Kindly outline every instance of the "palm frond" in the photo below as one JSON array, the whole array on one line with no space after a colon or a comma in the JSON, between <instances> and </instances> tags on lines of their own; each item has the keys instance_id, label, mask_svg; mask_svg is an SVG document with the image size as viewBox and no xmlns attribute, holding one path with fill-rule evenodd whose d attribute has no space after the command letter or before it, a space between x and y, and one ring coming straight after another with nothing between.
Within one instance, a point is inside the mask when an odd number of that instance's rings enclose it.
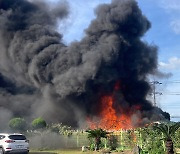
<instances>
[{"instance_id":1,"label":"palm frond","mask_svg":"<svg viewBox=\"0 0 180 154\"><path fill-rule=\"evenodd\" d=\"M180 122L173 124L164 123L156 124L158 123L153 124L153 129L154 129L158 130L164 134L165 139L171 139L173 134L180 128Z\"/></svg>"},{"instance_id":2,"label":"palm frond","mask_svg":"<svg viewBox=\"0 0 180 154\"><path fill-rule=\"evenodd\" d=\"M165 138L169 138L170 137L169 134L169 129L168 125L162 124L157 124L153 125L154 130L155 129L158 130L164 134Z\"/></svg>"},{"instance_id":3,"label":"palm frond","mask_svg":"<svg viewBox=\"0 0 180 154\"><path fill-rule=\"evenodd\" d=\"M174 125L170 126L170 132L168 133L173 134L180 128L180 122L176 123Z\"/></svg>"},{"instance_id":4,"label":"palm frond","mask_svg":"<svg viewBox=\"0 0 180 154\"><path fill-rule=\"evenodd\" d=\"M94 138L99 137L106 138L108 133L108 132L105 131L101 129L96 129L92 130L86 130L87 133L88 131L88 138Z\"/></svg>"}]
</instances>

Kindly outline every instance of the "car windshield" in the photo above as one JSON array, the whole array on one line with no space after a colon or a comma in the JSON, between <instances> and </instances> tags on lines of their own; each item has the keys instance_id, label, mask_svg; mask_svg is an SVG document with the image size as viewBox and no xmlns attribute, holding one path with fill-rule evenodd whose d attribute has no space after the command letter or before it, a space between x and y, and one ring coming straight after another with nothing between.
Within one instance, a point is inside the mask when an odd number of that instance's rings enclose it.
<instances>
[{"instance_id":1,"label":"car windshield","mask_svg":"<svg viewBox=\"0 0 180 154\"><path fill-rule=\"evenodd\" d=\"M26 137L23 135L10 135L9 138L13 140L26 140Z\"/></svg>"}]
</instances>

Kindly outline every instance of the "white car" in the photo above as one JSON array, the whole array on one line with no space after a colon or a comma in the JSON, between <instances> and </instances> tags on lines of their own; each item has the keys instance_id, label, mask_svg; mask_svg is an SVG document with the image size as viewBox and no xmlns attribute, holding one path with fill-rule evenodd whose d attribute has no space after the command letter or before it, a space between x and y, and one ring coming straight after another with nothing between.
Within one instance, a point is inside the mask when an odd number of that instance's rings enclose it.
<instances>
[{"instance_id":1,"label":"white car","mask_svg":"<svg viewBox=\"0 0 180 154\"><path fill-rule=\"evenodd\" d=\"M0 154L15 153L22 153L27 154L29 151L29 142L23 134L19 134L13 133L15 134L0 133Z\"/></svg>"}]
</instances>

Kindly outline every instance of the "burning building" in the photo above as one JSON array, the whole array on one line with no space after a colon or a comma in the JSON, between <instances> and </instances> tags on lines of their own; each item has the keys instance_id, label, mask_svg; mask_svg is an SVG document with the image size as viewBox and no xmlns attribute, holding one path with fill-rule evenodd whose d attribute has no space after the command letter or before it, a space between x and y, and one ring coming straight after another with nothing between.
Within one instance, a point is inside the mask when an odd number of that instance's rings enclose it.
<instances>
[{"instance_id":1,"label":"burning building","mask_svg":"<svg viewBox=\"0 0 180 154\"><path fill-rule=\"evenodd\" d=\"M56 31L57 24L67 18L69 13L70 8L66 2L59 2L59 5L53 6L49 6L45 1L27 0L0 0L0 118L0 122L5 122L14 116L22 116L30 120L35 117L40 116L44 117L49 122L60 122L76 127L84 125L86 122L94 125L97 121L102 127L115 128L129 128L142 125L149 122L168 118L168 114L158 108L153 106L146 98L151 88L148 82L148 75L154 73L157 69L157 47L142 41L142 37L151 26L150 22L142 13L135 0L114 0L109 4L102 4L95 9L96 17L85 31L85 37L80 41L75 41L68 45L63 43L63 36Z\"/></svg>"}]
</instances>

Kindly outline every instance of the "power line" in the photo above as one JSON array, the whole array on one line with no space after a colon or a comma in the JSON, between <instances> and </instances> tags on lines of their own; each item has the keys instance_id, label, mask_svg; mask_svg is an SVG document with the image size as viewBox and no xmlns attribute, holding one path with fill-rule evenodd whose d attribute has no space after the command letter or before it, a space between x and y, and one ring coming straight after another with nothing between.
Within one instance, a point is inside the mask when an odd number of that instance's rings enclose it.
<instances>
[{"instance_id":1,"label":"power line","mask_svg":"<svg viewBox=\"0 0 180 154\"><path fill-rule=\"evenodd\" d=\"M154 83L152 82L156 81L154 82L160 82L158 81L165 83L180 83L180 79L172 80L163 80L155 81L156 80L154 79L153 78L154 81L152 81L149 83Z\"/></svg>"},{"instance_id":2,"label":"power line","mask_svg":"<svg viewBox=\"0 0 180 154\"><path fill-rule=\"evenodd\" d=\"M180 83L180 80L174 80L170 81L165 81L166 84L175 83Z\"/></svg>"},{"instance_id":3,"label":"power line","mask_svg":"<svg viewBox=\"0 0 180 154\"><path fill-rule=\"evenodd\" d=\"M162 94L164 95L180 95L180 92L166 92L164 93Z\"/></svg>"},{"instance_id":4,"label":"power line","mask_svg":"<svg viewBox=\"0 0 180 154\"><path fill-rule=\"evenodd\" d=\"M180 96L180 92L164 92L166 93L158 92L156 90L156 86L161 84L165 84L162 82L157 81L153 80L155 81L148 82L153 85L152 88L153 92L152 93L154 101L154 106L156 106L156 95L173 95ZM166 84L174 84L178 83L179 85L180 81L180 80L173 80L171 81L166 81L165 85Z\"/></svg>"},{"instance_id":5,"label":"power line","mask_svg":"<svg viewBox=\"0 0 180 154\"><path fill-rule=\"evenodd\" d=\"M176 94L172 94L168 93L170 94L164 94L167 95L178 95L176 96L180 95L180 93Z\"/></svg>"},{"instance_id":6,"label":"power line","mask_svg":"<svg viewBox=\"0 0 180 154\"><path fill-rule=\"evenodd\" d=\"M171 118L180 118L180 116L178 116L174 115L176 116L171 116Z\"/></svg>"}]
</instances>

